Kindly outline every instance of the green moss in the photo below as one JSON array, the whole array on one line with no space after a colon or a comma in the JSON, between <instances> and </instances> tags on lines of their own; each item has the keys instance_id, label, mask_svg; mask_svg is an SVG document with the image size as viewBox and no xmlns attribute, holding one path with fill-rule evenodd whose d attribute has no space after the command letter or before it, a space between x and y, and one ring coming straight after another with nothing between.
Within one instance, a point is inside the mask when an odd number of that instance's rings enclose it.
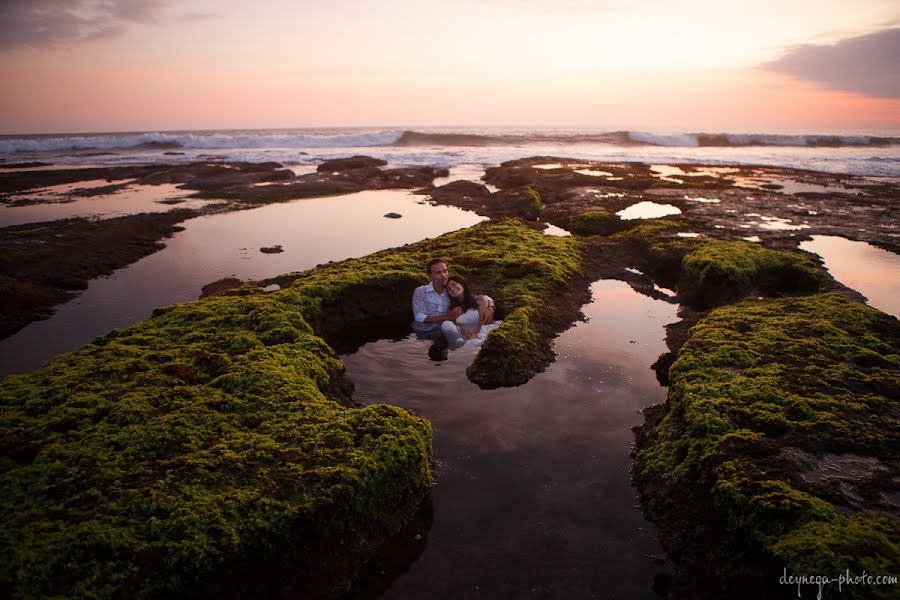
<instances>
[{"instance_id":1,"label":"green moss","mask_svg":"<svg viewBox=\"0 0 900 600\"><path fill-rule=\"evenodd\" d=\"M504 189L502 193L505 197L509 208L514 214L518 214L529 220L537 219L540 215L544 207L540 194L534 188L527 186L524 186L512 189Z\"/></svg>"},{"instance_id":2,"label":"green moss","mask_svg":"<svg viewBox=\"0 0 900 600\"><path fill-rule=\"evenodd\" d=\"M86 595L113 597L166 594L196 584L231 560L287 544L302 548L317 542L323 527L334 533L393 509L408 494L429 487L430 432L429 423L394 407L379 406L351 410L328 398L333 381L344 369L329 347L312 333L299 314L262 295L211 298L158 311L154 318L96 341L76 353L60 356L36 373L8 378L0 389L3 430L17 436L16 446L27 459L4 463L0 483L4 487L1 582L17 596Z\"/></svg>"},{"instance_id":3,"label":"green moss","mask_svg":"<svg viewBox=\"0 0 900 600\"><path fill-rule=\"evenodd\" d=\"M627 228L627 224L620 219L617 215L603 210L593 210L575 216L569 221L568 230L573 233L580 235L609 235L623 230Z\"/></svg>"},{"instance_id":4,"label":"green moss","mask_svg":"<svg viewBox=\"0 0 900 600\"><path fill-rule=\"evenodd\" d=\"M824 286L824 278L821 271L808 254L796 252L792 253L773 250L754 243L739 241L710 240L699 243L683 259L678 289L688 300L701 304L724 303L755 291L765 294L775 294L787 292L805 292L816 291Z\"/></svg>"},{"instance_id":5,"label":"green moss","mask_svg":"<svg viewBox=\"0 0 900 600\"><path fill-rule=\"evenodd\" d=\"M545 311L567 288L582 264L578 240L546 236L515 219L486 223L432 240L294 274L290 287L267 295L242 288L225 295L157 309L149 320L108 334L76 352L55 358L37 372L7 378L0 387L0 457L2 524L0 528L0 587L15 597L63 596L138 597L169 595L197 588L235 562L259 557L275 560L283 549L292 547L297 570L304 571L316 562L315 547L352 538L354 531L430 486L431 429L429 423L396 407L378 405L354 410L331 398L343 388L343 364L318 333L336 320L408 310L411 288L427 282L423 266L432 256L445 256L453 270L478 281L510 315L504 324L490 333L469 374L474 380L498 385L498 376L516 381L530 377L538 369L534 356L548 351Z\"/></svg>"},{"instance_id":6,"label":"green moss","mask_svg":"<svg viewBox=\"0 0 900 600\"><path fill-rule=\"evenodd\" d=\"M756 557L763 563L783 563L792 573L842 573L846 570L888 573L890 566L900 564L900 524L865 510L852 516L840 513L828 500L827 490L800 477L802 469L789 461L782 450L790 445L814 456L826 453L849 454L875 458L894 478L900 474L897 458L900 385L900 325L895 318L830 293L796 298L746 302L713 310L694 327L669 372L671 382L665 416L646 436L636 455L637 477L657 481L674 495L688 488L711 497L726 535L719 547L709 547L709 556ZM855 595L873 593L871 588L856 588Z\"/></svg>"}]
</instances>

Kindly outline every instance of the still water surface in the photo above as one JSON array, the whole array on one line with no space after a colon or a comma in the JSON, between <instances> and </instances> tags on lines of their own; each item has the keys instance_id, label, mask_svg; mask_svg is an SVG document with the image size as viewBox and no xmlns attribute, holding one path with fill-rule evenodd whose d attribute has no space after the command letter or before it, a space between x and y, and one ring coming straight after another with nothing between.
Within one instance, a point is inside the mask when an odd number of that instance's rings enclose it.
<instances>
[{"instance_id":1,"label":"still water surface","mask_svg":"<svg viewBox=\"0 0 900 600\"><path fill-rule=\"evenodd\" d=\"M50 319L33 323L0 343L0 377L35 369L54 356L74 350L115 328L126 327L149 317L154 308L198 299L203 285L224 277L255 280L307 269L321 263L366 255L379 250L417 241L476 224L485 218L453 207L418 204L423 198L404 191L386 190L268 205L259 208L196 218L182 223L186 230L165 241L166 248L113 273L110 277L92 280L87 289L66 304L61 305ZM279 254L263 254L259 248L279 244L285 251ZM384 218L389 211L401 214L401 219Z\"/></svg>"},{"instance_id":2,"label":"still water surface","mask_svg":"<svg viewBox=\"0 0 900 600\"><path fill-rule=\"evenodd\" d=\"M524 386L483 391L466 379L465 370L475 355L471 347L450 352L448 361L434 362L427 357L428 342L411 338L373 342L342 358L357 389L353 399L364 404L391 403L413 411L432 421L434 456L441 465L432 495L433 520L420 555L386 590L384 598L658 598L652 590L654 575L669 568L652 526L641 514L630 482L632 427L643 423L640 408L664 401L666 390L659 385L650 366L666 348L664 325L677 320L676 305L642 296L620 281L602 280L592 285L593 301L582 309L589 320L562 333L554 344L558 360Z\"/></svg>"},{"instance_id":3,"label":"still water surface","mask_svg":"<svg viewBox=\"0 0 900 600\"><path fill-rule=\"evenodd\" d=\"M866 296L869 305L894 316L900 318L900 256L867 243L835 236L813 235L810 241L801 242L799 247L804 250L818 254L822 259L825 267L836 280Z\"/></svg>"}]
</instances>

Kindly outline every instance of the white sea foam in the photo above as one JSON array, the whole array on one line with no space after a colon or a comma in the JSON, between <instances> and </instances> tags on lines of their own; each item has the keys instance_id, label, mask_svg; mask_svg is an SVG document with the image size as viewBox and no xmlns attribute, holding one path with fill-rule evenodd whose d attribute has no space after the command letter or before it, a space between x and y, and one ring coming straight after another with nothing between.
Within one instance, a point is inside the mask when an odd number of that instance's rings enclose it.
<instances>
[{"instance_id":1,"label":"white sea foam","mask_svg":"<svg viewBox=\"0 0 900 600\"><path fill-rule=\"evenodd\" d=\"M58 165L164 163L221 160L254 162L275 161L302 170L323 160L365 154L388 161L390 166L430 165L449 168L464 164L491 167L506 161L531 156L563 156L585 161L618 163L634 161L655 164L699 163L726 166L745 164L799 168L836 173L884 177L900 177L900 143L892 143L900 138L892 131L874 136L843 136L844 140L880 140L877 145L806 145L810 139L834 137L825 135L688 134L662 135L651 133L582 133L570 131L528 132L514 136L497 134L497 130L475 130L477 140L495 140L491 143L467 144L465 137L450 135L451 145L439 144L440 136L427 144L406 144L397 141L409 132L385 129L269 130L18 136L0 136L0 164L36 161L50 162ZM777 142L784 145L753 145L751 140Z\"/></svg>"},{"instance_id":2,"label":"white sea foam","mask_svg":"<svg viewBox=\"0 0 900 600\"><path fill-rule=\"evenodd\" d=\"M629 138L635 142L648 144L657 146L676 147L695 147L699 145L698 137L693 134L685 134L665 135L643 132L628 132Z\"/></svg>"},{"instance_id":3,"label":"white sea foam","mask_svg":"<svg viewBox=\"0 0 900 600\"><path fill-rule=\"evenodd\" d=\"M74 150L107 150L164 147L190 149L274 148L374 147L391 145L401 136L401 130L381 131L332 135L282 134L235 134L211 132L207 133L153 133L11 138L0 140L0 154L23 152Z\"/></svg>"}]
</instances>

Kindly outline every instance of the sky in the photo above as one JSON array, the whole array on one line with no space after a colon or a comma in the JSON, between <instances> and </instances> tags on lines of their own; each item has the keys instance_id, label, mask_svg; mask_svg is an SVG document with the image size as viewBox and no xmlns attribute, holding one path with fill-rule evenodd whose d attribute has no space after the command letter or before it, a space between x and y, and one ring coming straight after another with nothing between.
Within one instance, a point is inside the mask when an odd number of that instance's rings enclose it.
<instances>
[{"instance_id":1,"label":"sky","mask_svg":"<svg viewBox=\"0 0 900 600\"><path fill-rule=\"evenodd\" d=\"M502 0L328 0L216 0L4 0L0 6L0 134L349 126L428 127L480 126L571 127L690 132L898 130L900 123L900 5L896 0Z\"/></svg>"}]
</instances>

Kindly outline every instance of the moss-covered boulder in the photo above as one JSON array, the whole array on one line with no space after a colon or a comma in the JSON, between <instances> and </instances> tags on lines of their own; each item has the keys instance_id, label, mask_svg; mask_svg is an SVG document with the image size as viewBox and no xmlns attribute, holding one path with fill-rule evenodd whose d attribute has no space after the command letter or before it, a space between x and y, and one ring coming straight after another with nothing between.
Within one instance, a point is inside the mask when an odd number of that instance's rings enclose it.
<instances>
[{"instance_id":1,"label":"moss-covered boulder","mask_svg":"<svg viewBox=\"0 0 900 600\"><path fill-rule=\"evenodd\" d=\"M579 235L610 235L628 228L628 224L620 219L616 214L603 210L592 210L573 216L569 221L567 229L572 233Z\"/></svg>"},{"instance_id":2,"label":"moss-covered boulder","mask_svg":"<svg viewBox=\"0 0 900 600\"><path fill-rule=\"evenodd\" d=\"M581 305L589 298L588 285L582 274L582 245L578 239L545 235L517 219L500 219L485 222L474 227L400 248L387 250L364 257L326 265L293 276L291 288L277 293L285 301L302 306L305 318L329 340L332 331L351 321L386 317L393 311L409 314L411 293L415 287L427 283L424 266L430 258L437 256L447 259L451 272L462 274L480 291L490 294L497 302L498 316L505 322L489 334L468 371L469 379L485 388L520 385L547 366L554 357L550 344L555 333L569 326L577 317Z\"/></svg>"},{"instance_id":3,"label":"moss-covered boulder","mask_svg":"<svg viewBox=\"0 0 900 600\"><path fill-rule=\"evenodd\" d=\"M143 597L216 593L234 573L252 571L252 564L290 563L298 591L313 596L331 594L347 580L378 538L390 532L396 510L409 510L430 486L431 429L425 420L389 405L350 408L342 363L324 340L363 319L409 312L412 288L427 281L423 266L431 256L444 256L452 267L494 296L507 321L489 335L468 374L485 387L522 383L551 360L550 337L578 312L579 241L547 236L517 220L486 223L439 238L283 277L288 288L267 294L249 285L194 302L157 309L149 320L109 334L71 354L60 356L36 372L7 378L0 387L0 485L3 489L0 531L0 594L17 597Z\"/></svg>"},{"instance_id":4,"label":"moss-covered boulder","mask_svg":"<svg viewBox=\"0 0 900 600\"><path fill-rule=\"evenodd\" d=\"M895 499L900 488L900 323L893 317L831 293L803 297L748 301L713 310L693 327L669 373L671 384L667 400L638 432L635 474L647 508L660 527L661 539L695 581L725 581L711 597L755 597L787 589L777 583L785 568L789 574L837 576L844 573L895 574L900 560L900 516ZM887 598L896 593L896 586L846 586L842 598Z\"/></svg>"},{"instance_id":5,"label":"moss-covered boulder","mask_svg":"<svg viewBox=\"0 0 900 600\"><path fill-rule=\"evenodd\" d=\"M529 220L534 220L539 217L544 207L544 204L539 193L533 188L528 186L518 187L519 188L505 189L497 192L492 195L492 202L500 204L503 208L506 215L520 217Z\"/></svg>"},{"instance_id":6,"label":"moss-covered boulder","mask_svg":"<svg viewBox=\"0 0 900 600\"><path fill-rule=\"evenodd\" d=\"M343 365L297 311L268 296L214 297L160 311L152 319L101 338L77 352L56 358L36 373L8 378L0 388L2 430L0 468L3 522L0 535L0 587L15 597L149 597L207 588L211 580L244 561L293 560L299 573L308 572L310 583L322 580L316 554L358 539L360 533L430 486L431 431L428 422L388 405L352 409L340 404Z\"/></svg>"},{"instance_id":7,"label":"moss-covered boulder","mask_svg":"<svg viewBox=\"0 0 900 600\"><path fill-rule=\"evenodd\" d=\"M821 270L807 253L780 251L766 248L758 244L742 241L709 240L698 243L683 259L678 287L679 295L683 301L700 306L709 306L727 303L750 294L771 295L812 292L824 287L825 279Z\"/></svg>"}]
</instances>

